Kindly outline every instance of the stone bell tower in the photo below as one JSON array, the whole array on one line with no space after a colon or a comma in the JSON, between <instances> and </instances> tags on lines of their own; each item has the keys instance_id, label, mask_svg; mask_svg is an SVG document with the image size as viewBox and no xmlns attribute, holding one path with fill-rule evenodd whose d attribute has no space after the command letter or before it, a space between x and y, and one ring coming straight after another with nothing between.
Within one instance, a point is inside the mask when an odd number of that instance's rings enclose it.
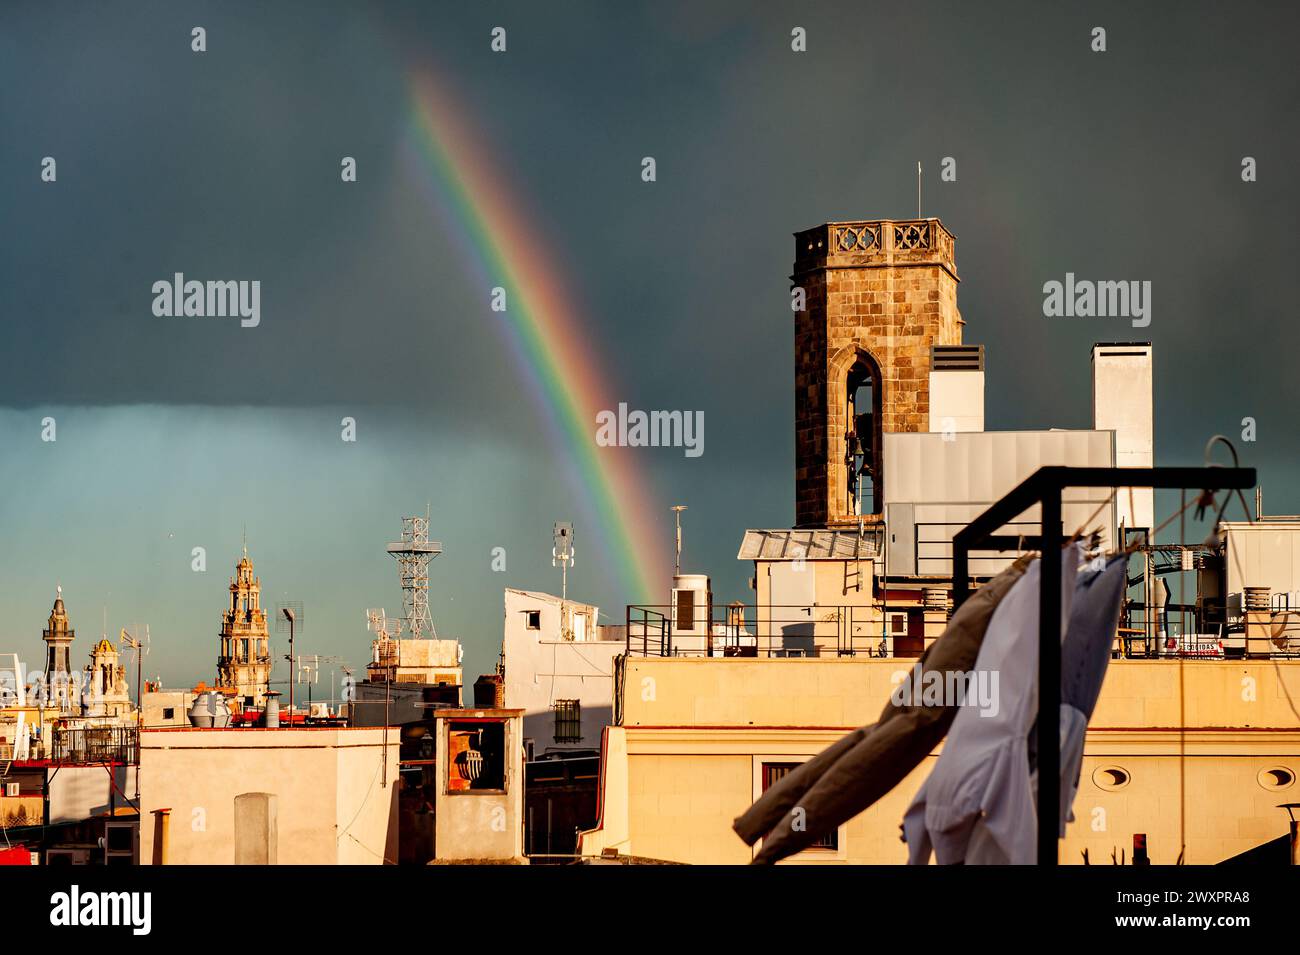
<instances>
[{"instance_id":1,"label":"stone bell tower","mask_svg":"<svg viewBox=\"0 0 1300 955\"><path fill-rule=\"evenodd\" d=\"M239 705L256 708L262 706L268 689L272 667L266 611L260 607L260 579L253 576L253 566L245 549L229 587L230 600L223 614L220 633L221 647L218 663L217 682L221 688L234 688Z\"/></svg>"},{"instance_id":2,"label":"stone bell tower","mask_svg":"<svg viewBox=\"0 0 1300 955\"><path fill-rule=\"evenodd\" d=\"M936 217L931 219L830 222L797 234L793 274L795 321L796 526L807 527L870 522L882 513L884 485L883 433L929 431L929 375L933 346L961 345L963 323L958 308L953 236Z\"/></svg>"},{"instance_id":3,"label":"stone bell tower","mask_svg":"<svg viewBox=\"0 0 1300 955\"><path fill-rule=\"evenodd\" d=\"M44 679L45 678L49 702L63 711L75 710L80 706L79 685L73 677L71 659L71 645L75 638L75 631L71 626L62 595L62 589L60 584L56 589L56 597L42 637L47 647Z\"/></svg>"}]
</instances>

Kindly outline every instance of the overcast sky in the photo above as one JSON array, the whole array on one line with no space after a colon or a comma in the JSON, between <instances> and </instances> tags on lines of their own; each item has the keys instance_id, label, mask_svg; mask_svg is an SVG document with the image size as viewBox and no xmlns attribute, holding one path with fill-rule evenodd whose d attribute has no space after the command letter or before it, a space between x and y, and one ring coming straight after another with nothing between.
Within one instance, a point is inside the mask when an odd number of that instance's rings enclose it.
<instances>
[{"instance_id":1,"label":"overcast sky","mask_svg":"<svg viewBox=\"0 0 1300 955\"><path fill-rule=\"evenodd\" d=\"M1237 444L1261 475L1269 511L1300 511L1296 374L1297 8L1280 4L986 4L216 3L56 4L5 3L0 19L0 549L0 649L40 662L39 634L59 581L81 637L148 621L155 645L145 669L178 684L213 678L220 612L243 532L269 596L306 604L304 650L366 660L365 607L399 607L395 565L382 551L404 513L430 512L446 551L432 569L434 623L467 644L467 683L496 660L503 586L558 590L550 559L551 522L581 514L574 485L488 309L483 278L463 256L463 225L423 199L429 173L402 158L413 120L409 76L428 66L491 153L565 285L615 406L704 411L705 454L689 459L678 448L632 451L649 493L626 503L671 534L670 503L687 503L685 569L712 573L719 599L744 599L751 567L734 560L745 527L788 526L793 516L791 233L827 220L914 215L917 160L927 169L923 205L955 234L966 341L987 346L989 429L1089 426L1089 344L1104 339L1155 343L1157 462L1198 464L1205 439L1256 418L1258 441ZM151 285L179 271L195 278L261 281L261 324L155 318ZM1042 284L1066 276L1152 282L1152 321L1044 318ZM620 622L627 599L593 530L579 523L570 591ZM344 447L337 422L355 415L360 440ZM340 183L340 156L358 158L358 182ZM506 547L508 572L491 571L491 547ZM192 547L207 548L208 572L191 571ZM192 27L207 29L207 52L191 51ZM507 52L489 49L494 26L507 29ZM57 159L57 182L40 181L44 156ZM57 442L40 440L44 416L58 420ZM643 156L656 157L657 182L641 181ZM807 29L807 52L791 51L792 28ZM956 159L957 181L938 181L945 156ZM1258 182L1241 181L1245 156L1257 159ZM1092 52L1092 27L1106 28L1106 52Z\"/></svg>"}]
</instances>

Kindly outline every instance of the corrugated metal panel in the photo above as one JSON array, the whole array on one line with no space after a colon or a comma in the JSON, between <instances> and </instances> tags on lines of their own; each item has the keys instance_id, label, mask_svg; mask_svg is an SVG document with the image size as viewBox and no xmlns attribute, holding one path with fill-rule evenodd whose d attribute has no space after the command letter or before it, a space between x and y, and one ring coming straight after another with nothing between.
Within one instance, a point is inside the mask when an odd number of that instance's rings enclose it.
<instances>
[{"instance_id":1,"label":"corrugated metal panel","mask_svg":"<svg viewBox=\"0 0 1300 955\"><path fill-rule=\"evenodd\" d=\"M821 530L746 530L738 555L739 560L779 560L858 559L869 560L874 558L874 545L870 538L859 538L857 531Z\"/></svg>"},{"instance_id":2,"label":"corrugated metal panel","mask_svg":"<svg viewBox=\"0 0 1300 955\"><path fill-rule=\"evenodd\" d=\"M1086 466L1114 466L1114 433L1109 431L1078 430L1070 431L943 433L888 433L883 436L885 503L948 503L991 502L998 499L1043 465Z\"/></svg>"},{"instance_id":3,"label":"corrugated metal panel","mask_svg":"<svg viewBox=\"0 0 1300 955\"><path fill-rule=\"evenodd\" d=\"M943 433L893 433L884 435L885 494L891 539L890 573L927 576L948 576L951 572L951 536L1039 468L1047 465L1111 467L1115 464L1113 431L1078 430L1070 431ZM1069 532L1088 519L1109 494L1109 490L1069 489L1064 494L1063 520ZM971 572L981 575L994 573L1009 561L1009 556L972 554ZM1036 533L1037 507L1022 513L1004 533ZM1093 521L1104 526L1103 538L1109 544L1116 509L1110 503ZM910 553L912 566L905 568L895 558L894 547L900 556Z\"/></svg>"}]
</instances>

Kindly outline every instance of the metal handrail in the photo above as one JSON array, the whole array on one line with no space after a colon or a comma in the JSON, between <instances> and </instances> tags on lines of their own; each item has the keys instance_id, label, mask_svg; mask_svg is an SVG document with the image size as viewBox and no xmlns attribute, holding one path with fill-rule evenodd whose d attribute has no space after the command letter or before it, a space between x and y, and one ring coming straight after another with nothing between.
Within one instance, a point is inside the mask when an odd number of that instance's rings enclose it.
<instances>
[{"instance_id":1,"label":"metal handrail","mask_svg":"<svg viewBox=\"0 0 1300 955\"><path fill-rule=\"evenodd\" d=\"M922 614L935 610L916 603L892 604L875 601L869 604L801 605L744 604L714 605L708 610L708 626L700 625L684 631L674 629L672 605L627 605L625 645L628 656L725 657L916 657L934 638L890 630L890 615L895 612Z\"/></svg>"}]
</instances>

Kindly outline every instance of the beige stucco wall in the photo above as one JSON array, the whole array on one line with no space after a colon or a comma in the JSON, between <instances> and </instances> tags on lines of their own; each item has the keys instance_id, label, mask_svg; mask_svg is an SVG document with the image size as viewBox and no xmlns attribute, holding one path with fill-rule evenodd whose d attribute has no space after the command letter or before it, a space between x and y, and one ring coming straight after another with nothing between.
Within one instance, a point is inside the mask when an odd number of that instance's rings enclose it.
<instances>
[{"instance_id":1,"label":"beige stucco wall","mask_svg":"<svg viewBox=\"0 0 1300 955\"><path fill-rule=\"evenodd\" d=\"M387 753L387 786L382 785L383 729L193 729L144 731L141 754L141 861L151 864L158 824L154 809L170 808L168 864L232 864L234 860L234 798L244 792L268 792L277 796L278 860L280 864L379 864L385 857L396 860L396 788L398 755L397 734L391 731Z\"/></svg>"},{"instance_id":2,"label":"beige stucco wall","mask_svg":"<svg viewBox=\"0 0 1300 955\"><path fill-rule=\"evenodd\" d=\"M523 808L524 804L522 726L522 711L459 710L455 711L436 711L438 782L436 809L436 856L439 861L512 860L523 858ZM512 714L499 720L505 724L504 739L505 760L504 789L500 791L482 790L451 792L448 787L448 775L452 770L449 752L448 731L450 723L491 720L486 714L508 712Z\"/></svg>"},{"instance_id":3,"label":"beige stucco wall","mask_svg":"<svg viewBox=\"0 0 1300 955\"><path fill-rule=\"evenodd\" d=\"M808 560L803 563L806 572L814 577L813 589L816 605L826 607L851 606L859 608L874 608L877 600L874 592L874 564L870 559L856 562L859 575L854 575L854 563L841 560ZM772 603L771 568L779 563L793 563L788 561L755 560L756 602L759 607L769 607ZM827 634L833 633L833 629L827 628ZM864 613L863 619L869 619Z\"/></svg>"},{"instance_id":4,"label":"beige stucco wall","mask_svg":"<svg viewBox=\"0 0 1300 955\"><path fill-rule=\"evenodd\" d=\"M168 726L173 727L186 727L190 725L188 714L196 695L192 690L157 690L144 693L143 716L144 727L156 728ZM166 718L165 709L173 710L170 719Z\"/></svg>"},{"instance_id":5,"label":"beige stucco wall","mask_svg":"<svg viewBox=\"0 0 1300 955\"><path fill-rule=\"evenodd\" d=\"M730 829L732 820L760 795L762 762L795 762L810 758L855 726L874 721L888 698L895 675L906 672L912 661L889 659L654 659L628 660L624 726L611 731L605 748L603 826L583 837L584 855L615 847L628 854L702 864L745 863L753 854ZM1300 799L1300 783L1280 792L1266 789L1258 781L1260 771L1282 765L1300 777L1300 717L1291 701L1300 701L1300 661L1223 662L1113 661L1089 735L1076 815L1062 846L1062 862L1077 863L1086 846L1094 863L1109 863L1111 848L1131 850L1132 833L1143 832L1156 863L1174 863L1185 828L1188 863L1213 863L1286 833L1285 814L1275 806ZM902 863L907 849L898 839L902 815L936 757L932 756L888 795L842 828L839 851L809 850L792 861L816 863ZM1098 787L1092 775L1107 766L1123 769L1130 781L1115 792Z\"/></svg>"}]
</instances>

